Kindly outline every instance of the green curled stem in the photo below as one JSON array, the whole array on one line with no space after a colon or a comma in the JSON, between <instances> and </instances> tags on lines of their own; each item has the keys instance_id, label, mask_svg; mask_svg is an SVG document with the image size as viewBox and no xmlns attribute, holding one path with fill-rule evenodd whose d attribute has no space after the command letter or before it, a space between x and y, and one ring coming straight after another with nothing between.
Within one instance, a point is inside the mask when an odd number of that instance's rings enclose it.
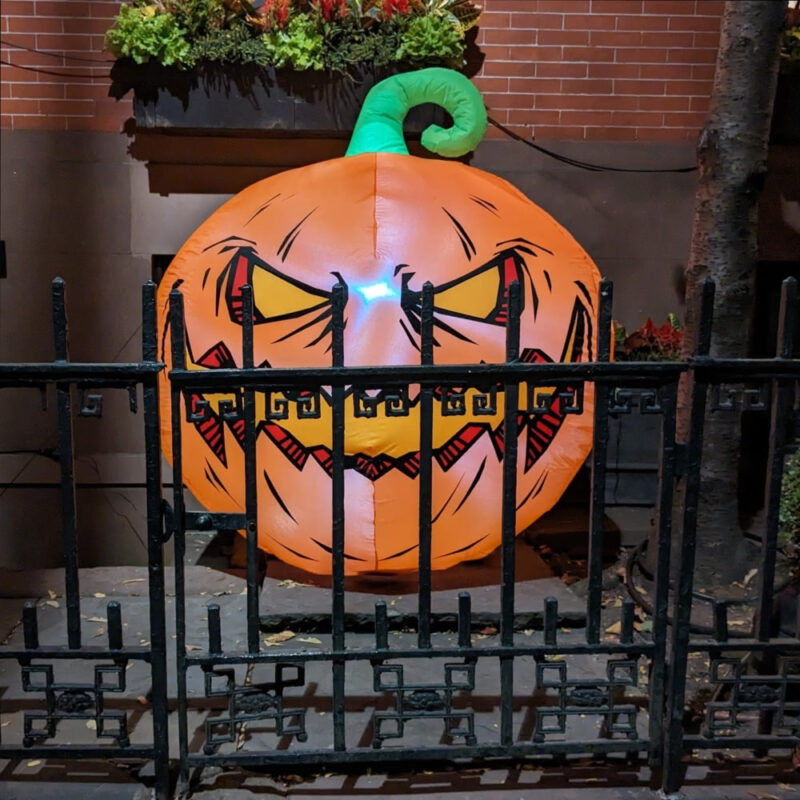
<instances>
[{"instance_id":1,"label":"green curled stem","mask_svg":"<svg viewBox=\"0 0 800 800\"><path fill-rule=\"evenodd\" d=\"M403 122L410 109L423 103L434 103L443 107L453 117L453 125L449 128L431 124L423 133L421 139L423 146L432 152L445 157L458 157L474 149L483 138L487 125L486 111L479 90L461 73L446 68L429 68L421 70L398 74L376 84L368 93L356 124L346 155L353 156L365 153L395 153L409 155L403 134Z\"/></svg>"}]
</instances>

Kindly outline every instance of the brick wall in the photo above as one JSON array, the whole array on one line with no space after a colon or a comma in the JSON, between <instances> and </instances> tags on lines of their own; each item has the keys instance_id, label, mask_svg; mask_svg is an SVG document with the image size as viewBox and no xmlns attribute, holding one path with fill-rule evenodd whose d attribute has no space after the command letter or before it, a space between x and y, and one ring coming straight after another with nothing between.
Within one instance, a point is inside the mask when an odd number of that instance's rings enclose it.
<instances>
[{"instance_id":1,"label":"brick wall","mask_svg":"<svg viewBox=\"0 0 800 800\"><path fill-rule=\"evenodd\" d=\"M645 140L667 141L693 139L704 120L714 73L722 0L482 0L484 10L478 40L486 58L477 81L493 118L523 135L535 135L538 139ZM0 7L0 59L15 66L0 65L0 121L3 128L24 129L34 128L118 131L132 110L129 97L119 103L108 97L108 55L102 52L103 36L119 6L118 0L2 0Z\"/></svg>"}]
</instances>

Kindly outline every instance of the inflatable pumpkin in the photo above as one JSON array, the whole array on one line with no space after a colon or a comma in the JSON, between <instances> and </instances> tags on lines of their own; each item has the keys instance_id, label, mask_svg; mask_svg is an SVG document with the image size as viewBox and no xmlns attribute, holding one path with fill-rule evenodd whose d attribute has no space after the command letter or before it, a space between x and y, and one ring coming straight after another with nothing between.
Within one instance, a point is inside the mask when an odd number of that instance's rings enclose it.
<instances>
[{"instance_id":1,"label":"inflatable pumpkin","mask_svg":"<svg viewBox=\"0 0 800 800\"><path fill-rule=\"evenodd\" d=\"M456 156L475 148L486 129L486 114L478 91L464 76L448 70L432 69L397 75L377 85L368 95L346 156L282 173L259 182L233 197L198 228L170 264L159 289L159 327L165 363L170 366L168 294L176 286L184 296L187 365L202 370L242 366L242 286L250 284L254 295L254 364L262 367L327 366L331 363L331 287L340 280L346 285L344 349L345 365L419 364L421 288L427 280L434 285L435 363L503 362L504 358L509 284L519 281L522 295L521 360L532 362L591 360L599 275L588 256L565 229L504 180L457 162L410 157L403 141L402 120L410 107L427 101L443 105L455 120L452 128L428 127L422 145L440 155ZM363 414L364 392L347 390L345 431L345 563L348 574L418 568L419 412L415 387L409 387L406 415L397 414L397 398L372 394L372 413ZM281 559L313 573L331 572L331 409L325 394L313 399L318 413L309 413L309 396L256 393L259 546ZM489 414L466 392L466 415L446 414L449 390L441 389L434 399L432 503L432 568L440 569L490 553L500 543L503 433L502 391ZM520 413L517 530L523 530L554 505L590 451L592 435L592 392L585 388L581 413L571 413L562 394L544 414ZM243 423L229 414L231 394L189 396L182 424L184 482L211 511L232 512L244 509ZM168 380L162 371L162 443L168 459L172 460Z\"/></svg>"}]
</instances>

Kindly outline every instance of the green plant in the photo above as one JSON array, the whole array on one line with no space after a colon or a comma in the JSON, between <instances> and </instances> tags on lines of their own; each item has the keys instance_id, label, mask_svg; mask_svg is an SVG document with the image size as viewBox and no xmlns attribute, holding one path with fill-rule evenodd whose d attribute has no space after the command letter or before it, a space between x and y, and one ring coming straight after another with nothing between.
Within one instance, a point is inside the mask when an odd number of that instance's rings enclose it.
<instances>
[{"instance_id":1,"label":"green plant","mask_svg":"<svg viewBox=\"0 0 800 800\"><path fill-rule=\"evenodd\" d=\"M185 37L186 32L179 24L176 17L169 13L160 13L155 5L135 6L135 7L123 5L113 27L106 33L105 46L114 56L131 58L137 63L143 63L153 59L165 65L177 64L184 65L188 64L190 46Z\"/></svg>"},{"instance_id":2,"label":"green plant","mask_svg":"<svg viewBox=\"0 0 800 800\"><path fill-rule=\"evenodd\" d=\"M397 52L397 60L413 63L433 59L448 66L461 67L464 63L464 33L459 25L453 25L446 15L432 14L430 15L413 17L400 35L400 46Z\"/></svg>"},{"instance_id":3,"label":"green plant","mask_svg":"<svg viewBox=\"0 0 800 800\"><path fill-rule=\"evenodd\" d=\"M786 459L782 481L779 511L779 543L782 547L794 580L800 580L800 450L797 450Z\"/></svg>"},{"instance_id":4,"label":"green plant","mask_svg":"<svg viewBox=\"0 0 800 800\"><path fill-rule=\"evenodd\" d=\"M279 68L290 67L296 70L321 70L326 67L323 59L324 49L324 40L316 20L307 15L298 15L289 19L285 28L272 30L262 35L266 50L270 54L272 65Z\"/></svg>"}]
</instances>

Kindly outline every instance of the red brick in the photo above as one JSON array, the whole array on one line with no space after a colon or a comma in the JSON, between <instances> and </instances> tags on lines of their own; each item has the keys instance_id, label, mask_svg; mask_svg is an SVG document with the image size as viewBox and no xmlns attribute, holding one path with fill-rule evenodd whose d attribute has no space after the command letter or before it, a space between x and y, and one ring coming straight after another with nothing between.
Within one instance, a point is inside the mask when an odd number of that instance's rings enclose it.
<instances>
[{"instance_id":1,"label":"red brick","mask_svg":"<svg viewBox=\"0 0 800 800\"><path fill-rule=\"evenodd\" d=\"M537 69L542 66L526 61L513 61L507 60L503 61L484 62L482 74L490 76L502 76L506 77L513 76L532 76L537 73Z\"/></svg>"},{"instance_id":2,"label":"red brick","mask_svg":"<svg viewBox=\"0 0 800 800\"><path fill-rule=\"evenodd\" d=\"M562 81L557 78L543 78L511 77L509 81L508 91L515 93L557 93L562 91Z\"/></svg>"},{"instance_id":3,"label":"red brick","mask_svg":"<svg viewBox=\"0 0 800 800\"><path fill-rule=\"evenodd\" d=\"M591 31L590 36L590 41L592 45L610 46L638 46L642 44L642 33L635 31L618 32L616 31Z\"/></svg>"},{"instance_id":4,"label":"red brick","mask_svg":"<svg viewBox=\"0 0 800 800\"><path fill-rule=\"evenodd\" d=\"M590 35L588 31L583 31L543 30L538 32L538 43L542 45L552 45L556 44L565 45L588 45Z\"/></svg>"},{"instance_id":5,"label":"red brick","mask_svg":"<svg viewBox=\"0 0 800 800\"><path fill-rule=\"evenodd\" d=\"M21 114L19 115L39 114L39 99L31 99L11 98L4 101L2 110L4 114L12 115Z\"/></svg>"},{"instance_id":6,"label":"red brick","mask_svg":"<svg viewBox=\"0 0 800 800\"><path fill-rule=\"evenodd\" d=\"M519 59L531 61L560 61L562 58L562 48L555 46L517 46L510 49L510 57L513 59Z\"/></svg>"},{"instance_id":7,"label":"red brick","mask_svg":"<svg viewBox=\"0 0 800 800\"><path fill-rule=\"evenodd\" d=\"M508 28L511 23L511 14L507 13L492 12L484 10L484 11L480 19L480 28Z\"/></svg>"},{"instance_id":8,"label":"red brick","mask_svg":"<svg viewBox=\"0 0 800 800\"><path fill-rule=\"evenodd\" d=\"M94 111L94 103L90 100L42 100L40 103L40 109L41 113L53 115L76 116L91 116Z\"/></svg>"},{"instance_id":9,"label":"red brick","mask_svg":"<svg viewBox=\"0 0 800 800\"><path fill-rule=\"evenodd\" d=\"M598 79L564 79L562 83L562 91L565 93L588 94L610 94L613 90L613 82L609 79L604 80Z\"/></svg>"},{"instance_id":10,"label":"red brick","mask_svg":"<svg viewBox=\"0 0 800 800\"><path fill-rule=\"evenodd\" d=\"M32 16L36 13L34 3L30 0L4 0L0 9L3 15L14 16Z\"/></svg>"},{"instance_id":11,"label":"red brick","mask_svg":"<svg viewBox=\"0 0 800 800\"><path fill-rule=\"evenodd\" d=\"M3 36L4 43L12 49L17 45L25 47L35 48L36 42L36 38L34 34L29 33L9 32Z\"/></svg>"},{"instance_id":12,"label":"red brick","mask_svg":"<svg viewBox=\"0 0 800 800\"><path fill-rule=\"evenodd\" d=\"M549 29L557 30L563 28L563 14L526 13L526 4L521 3L517 5L523 13L512 13L511 18L511 25L515 27L530 28L538 30Z\"/></svg>"},{"instance_id":13,"label":"red brick","mask_svg":"<svg viewBox=\"0 0 800 800\"><path fill-rule=\"evenodd\" d=\"M560 12L572 14L587 14L590 10L590 0L569 0L566 2L563 0L538 0L537 10L544 12Z\"/></svg>"},{"instance_id":14,"label":"red brick","mask_svg":"<svg viewBox=\"0 0 800 800\"><path fill-rule=\"evenodd\" d=\"M534 107L537 109L576 109L576 97L565 94L560 93L556 94L539 94L534 97Z\"/></svg>"},{"instance_id":15,"label":"red brick","mask_svg":"<svg viewBox=\"0 0 800 800\"><path fill-rule=\"evenodd\" d=\"M683 113L675 112L668 112L664 114L664 125L667 127L698 128L702 127L705 121L706 113L702 112L687 112Z\"/></svg>"},{"instance_id":16,"label":"red brick","mask_svg":"<svg viewBox=\"0 0 800 800\"><path fill-rule=\"evenodd\" d=\"M73 18L86 17L90 17L90 3L86 2L56 2L52 0L36 0L36 10L35 12L37 17L69 17ZM119 10L119 4L109 4L103 3L103 5L110 9L115 5L117 6L114 12L115 16Z\"/></svg>"},{"instance_id":17,"label":"red brick","mask_svg":"<svg viewBox=\"0 0 800 800\"><path fill-rule=\"evenodd\" d=\"M691 14L694 12L695 0L644 0L643 12L646 14L664 14L668 15Z\"/></svg>"},{"instance_id":18,"label":"red brick","mask_svg":"<svg viewBox=\"0 0 800 800\"><path fill-rule=\"evenodd\" d=\"M8 17L8 29L12 32L45 33L61 33L63 29L63 20L59 18L33 17L20 17Z\"/></svg>"},{"instance_id":19,"label":"red brick","mask_svg":"<svg viewBox=\"0 0 800 800\"><path fill-rule=\"evenodd\" d=\"M643 5L642 0L592 0L591 12L601 14L641 14Z\"/></svg>"},{"instance_id":20,"label":"red brick","mask_svg":"<svg viewBox=\"0 0 800 800\"><path fill-rule=\"evenodd\" d=\"M619 48L615 51L616 55L615 60L619 63L664 63L667 59L667 51L662 48Z\"/></svg>"},{"instance_id":21,"label":"red brick","mask_svg":"<svg viewBox=\"0 0 800 800\"><path fill-rule=\"evenodd\" d=\"M509 79L506 77L496 77L478 76L472 80L481 92L494 92L496 93L507 92L509 88Z\"/></svg>"},{"instance_id":22,"label":"red brick","mask_svg":"<svg viewBox=\"0 0 800 800\"><path fill-rule=\"evenodd\" d=\"M535 130L535 136L536 140L583 140L585 128L576 126L537 126Z\"/></svg>"},{"instance_id":23,"label":"red brick","mask_svg":"<svg viewBox=\"0 0 800 800\"><path fill-rule=\"evenodd\" d=\"M509 56L510 52L508 47L493 45L488 45L481 48L485 56L486 61L502 61L509 60Z\"/></svg>"},{"instance_id":24,"label":"red brick","mask_svg":"<svg viewBox=\"0 0 800 800\"><path fill-rule=\"evenodd\" d=\"M638 106L638 98L632 95L618 95L610 94L608 95L571 95L569 98L570 102L567 107L576 110L582 109L587 110L636 110Z\"/></svg>"},{"instance_id":25,"label":"red brick","mask_svg":"<svg viewBox=\"0 0 800 800\"><path fill-rule=\"evenodd\" d=\"M700 111L704 113L707 113L710 103L710 97L706 96L696 96L689 98L686 98L690 100L689 109L692 111Z\"/></svg>"},{"instance_id":26,"label":"red brick","mask_svg":"<svg viewBox=\"0 0 800 800\"><path fill-rule=\"evenodd\" d=\"M499 94L489 93L485 93L483 96L484 103L490 108L495 109L502 109L521 108L526 109L533 108L533 96L529 94L522 94L514 95L506 93Z\"/></svg>"},{"instance_id":27,"label":"red brick","mask_svg":"<svg viewBox=\"0 0 800 800\"><path fill-rule=\"evenodd\" d=\"M638 104L638 108L642 110L676 111L689 110L690 106L690 98L683 96L659 96L655 97L649 96L645 96L637 98Z\"/></svg>"},{"instance_id":28,"label":"red brick","mask_svg":"<svg viewBox=\"0 0 800 800\"><path fill-rule=\"evenodd\" d=\"M31 129L60 130L66 130L66 120L62 117L53 117L45 115L14 115L12 118L12 126L14 130Z\"/></svg>"},{"instance_id":29,"label":"red brick","mask_svg":"<svg viewBox=\"0 0 800 800\"><path fill-rule=\"evenodd\" d=\"M696 32L692 35L694 36L694 46L700 48L718 48L720 35L719 32Z\"/></svg>"},{"instance_id":30,"label":"red brick","mask_svg":"<svg viewBox=\"0 0 800 800\"><path fill-rule=\"evenodd\" d=\"M636 78L640 77L641 66L637 64L619 64L593 63L588 65L588 76L594 78Z\"/></svg>"},{"instance_id":31,"label":"red brick","mask_svg":"<svg viewBox=\"0 0 800 800\"><path fill-rule=\"evenodd\" d=\"M114 3L91 2L89 16L96 18L100 18L113 19L119 12L119 5Z\"/></svg>"},{"instance_id":32,"label":"red brick","mask_svg":"<svg viewBox=\"0 0 800 800\"><path fill-rule=\"evenodd\" d=\"M36 37L38 49L45 50L52 50L84 53L83 52L92 49L92 41L90 35L70 34L40 34Z\"/></svg>"},{"instance_id":33,"label":"red brick","mask_svg":"<svg viewBox=\"0 0 800 800\"><path fill-rule=\"evenodd\" d=\"M717 17L677 16L672 16L669 21L669 30L682 31L719 31L721 24L721 19Z\"/></svg>"},{"instance_id":34,"label":"red brick","mask_svg":"<svg viewBox=\"0 0 800 800\"><path fill-rule=\"evenodd\" d=\"M712 81L706 81L694 80L692 81L668 81L666 84L666 94L670 95L709 96L712 88Z\"/></svg>"},{"instance_id":35,"label":"red brick","mask_svg":"<svg viewBox=\"0 0 800 800\"><path fill-rule=\"evenodd\" d=\"M25 50L14 49L3 51L3 58L8 61L13 65L17 65L21 67L35 67L41 69L47 69L61 71L64 63L63 58L56 54L50 54L30 52Z\"/></svg>"},{"instance_id":36,"label":"red brick","mask_svg":"<svg viewBox=\"0 0 800 800\"><path fill-rule=\"evenodd\" d=\"M673 79L686 80L691 79L692 75L691 65L675 64L644 64L639 67L640 73L640 77L647 79L651 78L656 79Z\"/></svg>"},{"instance_id":37,"label":"red brick","mask_svg":"<svg viewBox=\"0 0 800 800\"><path fill-rule=\"evenodd\" d=\"M691 66L692 74L692 79L699 80L713 80L716 69L716 64L694 64Z\"/></svg>"},{"instance_id":38,"label":"red brick","mask_svg":"<svg viewBox=\"0 0 800 800\"><path fill-rule=\"evenodd\" d=\"M52 83L39 82L35 83L19 83L3 84L10 87L10 96L16 98L35 99L33 98L56 99L62 99L65 95L65 87L63 83ZM9 113L4 109L4 113Z\"/></svg>"},{"instance_id":39,"label":"red brick","mask_svg":"<svg viewBox=\"0 0 800 800\"><path fill-rule=\"evenodd\" d=\"M563 77L580 78L587 76L587 65L580 63L572 63L544 62L536 65L536 73L537 77ZM595 65L588 65L589 69Z\"/></svg>"},{"instance_id":40,"label":"red brick","mask_svg":"<svg viewBox=\"0 0 800 800\"><path fill-rule=\"evenodd\" d=\"M666 48L673 47L692 47L694 44L694 38L695 34L691 32L646 32L642 34L643 44L650 47L662 47Z\"/></svg>"},{"instance_id":41,"label":"red brick","mask_svg":"<svg viewBox=\"0 0 800 800\"><path fill-rule=\"evenodd\" d=\"M660 81L632 80L621 79L614 81L614 92L622 94L651 95L663 95L665 92L665 82Z\"/></svg>"},{"instance_id":42,"label":"red brick","mask_svg":"<svg viewBox=\"0 0 800 800\"><path fill-rule=\"evenodd\" d=\"M656 126L662 124L663 114L649 111L612 111L612 124L617 125L640 126Z\"/></svg>"},{"instance_id":43,"label":"red brick","mask_svg":"<svg viewBox=\"0 0 800 800\"><path fill-rule=\"evenodd\" d=\"M105 19L86 18L70 19L63 19L64 33L83 33L96 34L104 36L110 25L109 21Z\"/></svg>"},{"instance_id":44,"label":"red brick","mask_svg":"<svg viewBox=\"0 0 800 800\"><path fill-rule=\"evenodd\" d=\"M563 57L565 61L596 62L613 62L615 51L610 48L592 47L586 48L568 47L564 47Z\"/></svg>"},{"instance_id":45,"label":"red brick","mask_svg":"<svg viewBox=\"0 0 800 800\"><path fill-rule=\"evenodd\" d=\"M21 83L34 83L38 82L38 78L37 73L4 64L0 65L0 81L11 81Z\"/></svg>"},{"instance_id":46,"label":"red brick","mask_svg":"<svg viewBox=\"0 0 800 800\"><path fill-rule=\"evenodd\" d=\"M698 15L712 16L721 17L724 9L724 0L697 0L695 13Z\"/></svg>"},{"instance_id":47,"label":"red brick","mask_svg":"<svg viewBox=\"0 0 800 800\"><path fill-rule=\"evenodd\" d=\"M481 29L481 44L508 44L512 45L519 44L536 44L537 31L529 29Z\"/></svg>"},{"instance_id":48,"label":"red brick","mask_svg":"<svg viewBox=\"0 0 800 800\"><path fill-rule=\"evenodd\" d=\"M565 14L564 19L564 29L579 30L614 30L616 23L616 17L608 15L569 15Z\"/></svg>"},{"instance_id":49,"label":"red brick","mask_svg":"<svg viewBox=\"0 0 800 800\"><path fill-rule=\"evenodd\" d=\"M551 125L559 123L560 111L534 110L513 110L508 113L509 125Z\"/></svg>"},{"instance_id":50,"label":"red brick","mask_svg":"<svg viewBox=\"0 0 800 800\"><path fill-rule=\"evenodd\" d=\"M515 10L519 10L520 5L519 0L490 0L481 4L485 8L493 13L500 12L511 12Z\"/></svg>"},{"instance_id":51,"label":"red brick","mask_svg":"<svg viewBox=\"0 0 800 800\"><path fill-rule=\"evenodd\" d=\"M606 125L611 123L611 111L562 110L560 119L562 124L573 125Z\"/></svg>"},{"instance_id":52,"label":"red brick","mask_svg":"<svg viewBox=\"0 0 800 800\"><path fill-rule=\"evenodd\" d=\"M635 129L628 127L614 127L604 126L600 127L586 126L584 135L586 140L613 141L631 141L635 140Z\"/></svg>"},{"instance_id":53,"label":"red brick","mask_svg":"<svg viewBox=\"0 0 800 800\"><path fill-rule=\"evenodd\" d=\"M667 30L669 25L670 18L666 16L621 16L617 18L616 28L621 31L626 30L646 31L657 30Z\"/></svg>"}]
</instances>

